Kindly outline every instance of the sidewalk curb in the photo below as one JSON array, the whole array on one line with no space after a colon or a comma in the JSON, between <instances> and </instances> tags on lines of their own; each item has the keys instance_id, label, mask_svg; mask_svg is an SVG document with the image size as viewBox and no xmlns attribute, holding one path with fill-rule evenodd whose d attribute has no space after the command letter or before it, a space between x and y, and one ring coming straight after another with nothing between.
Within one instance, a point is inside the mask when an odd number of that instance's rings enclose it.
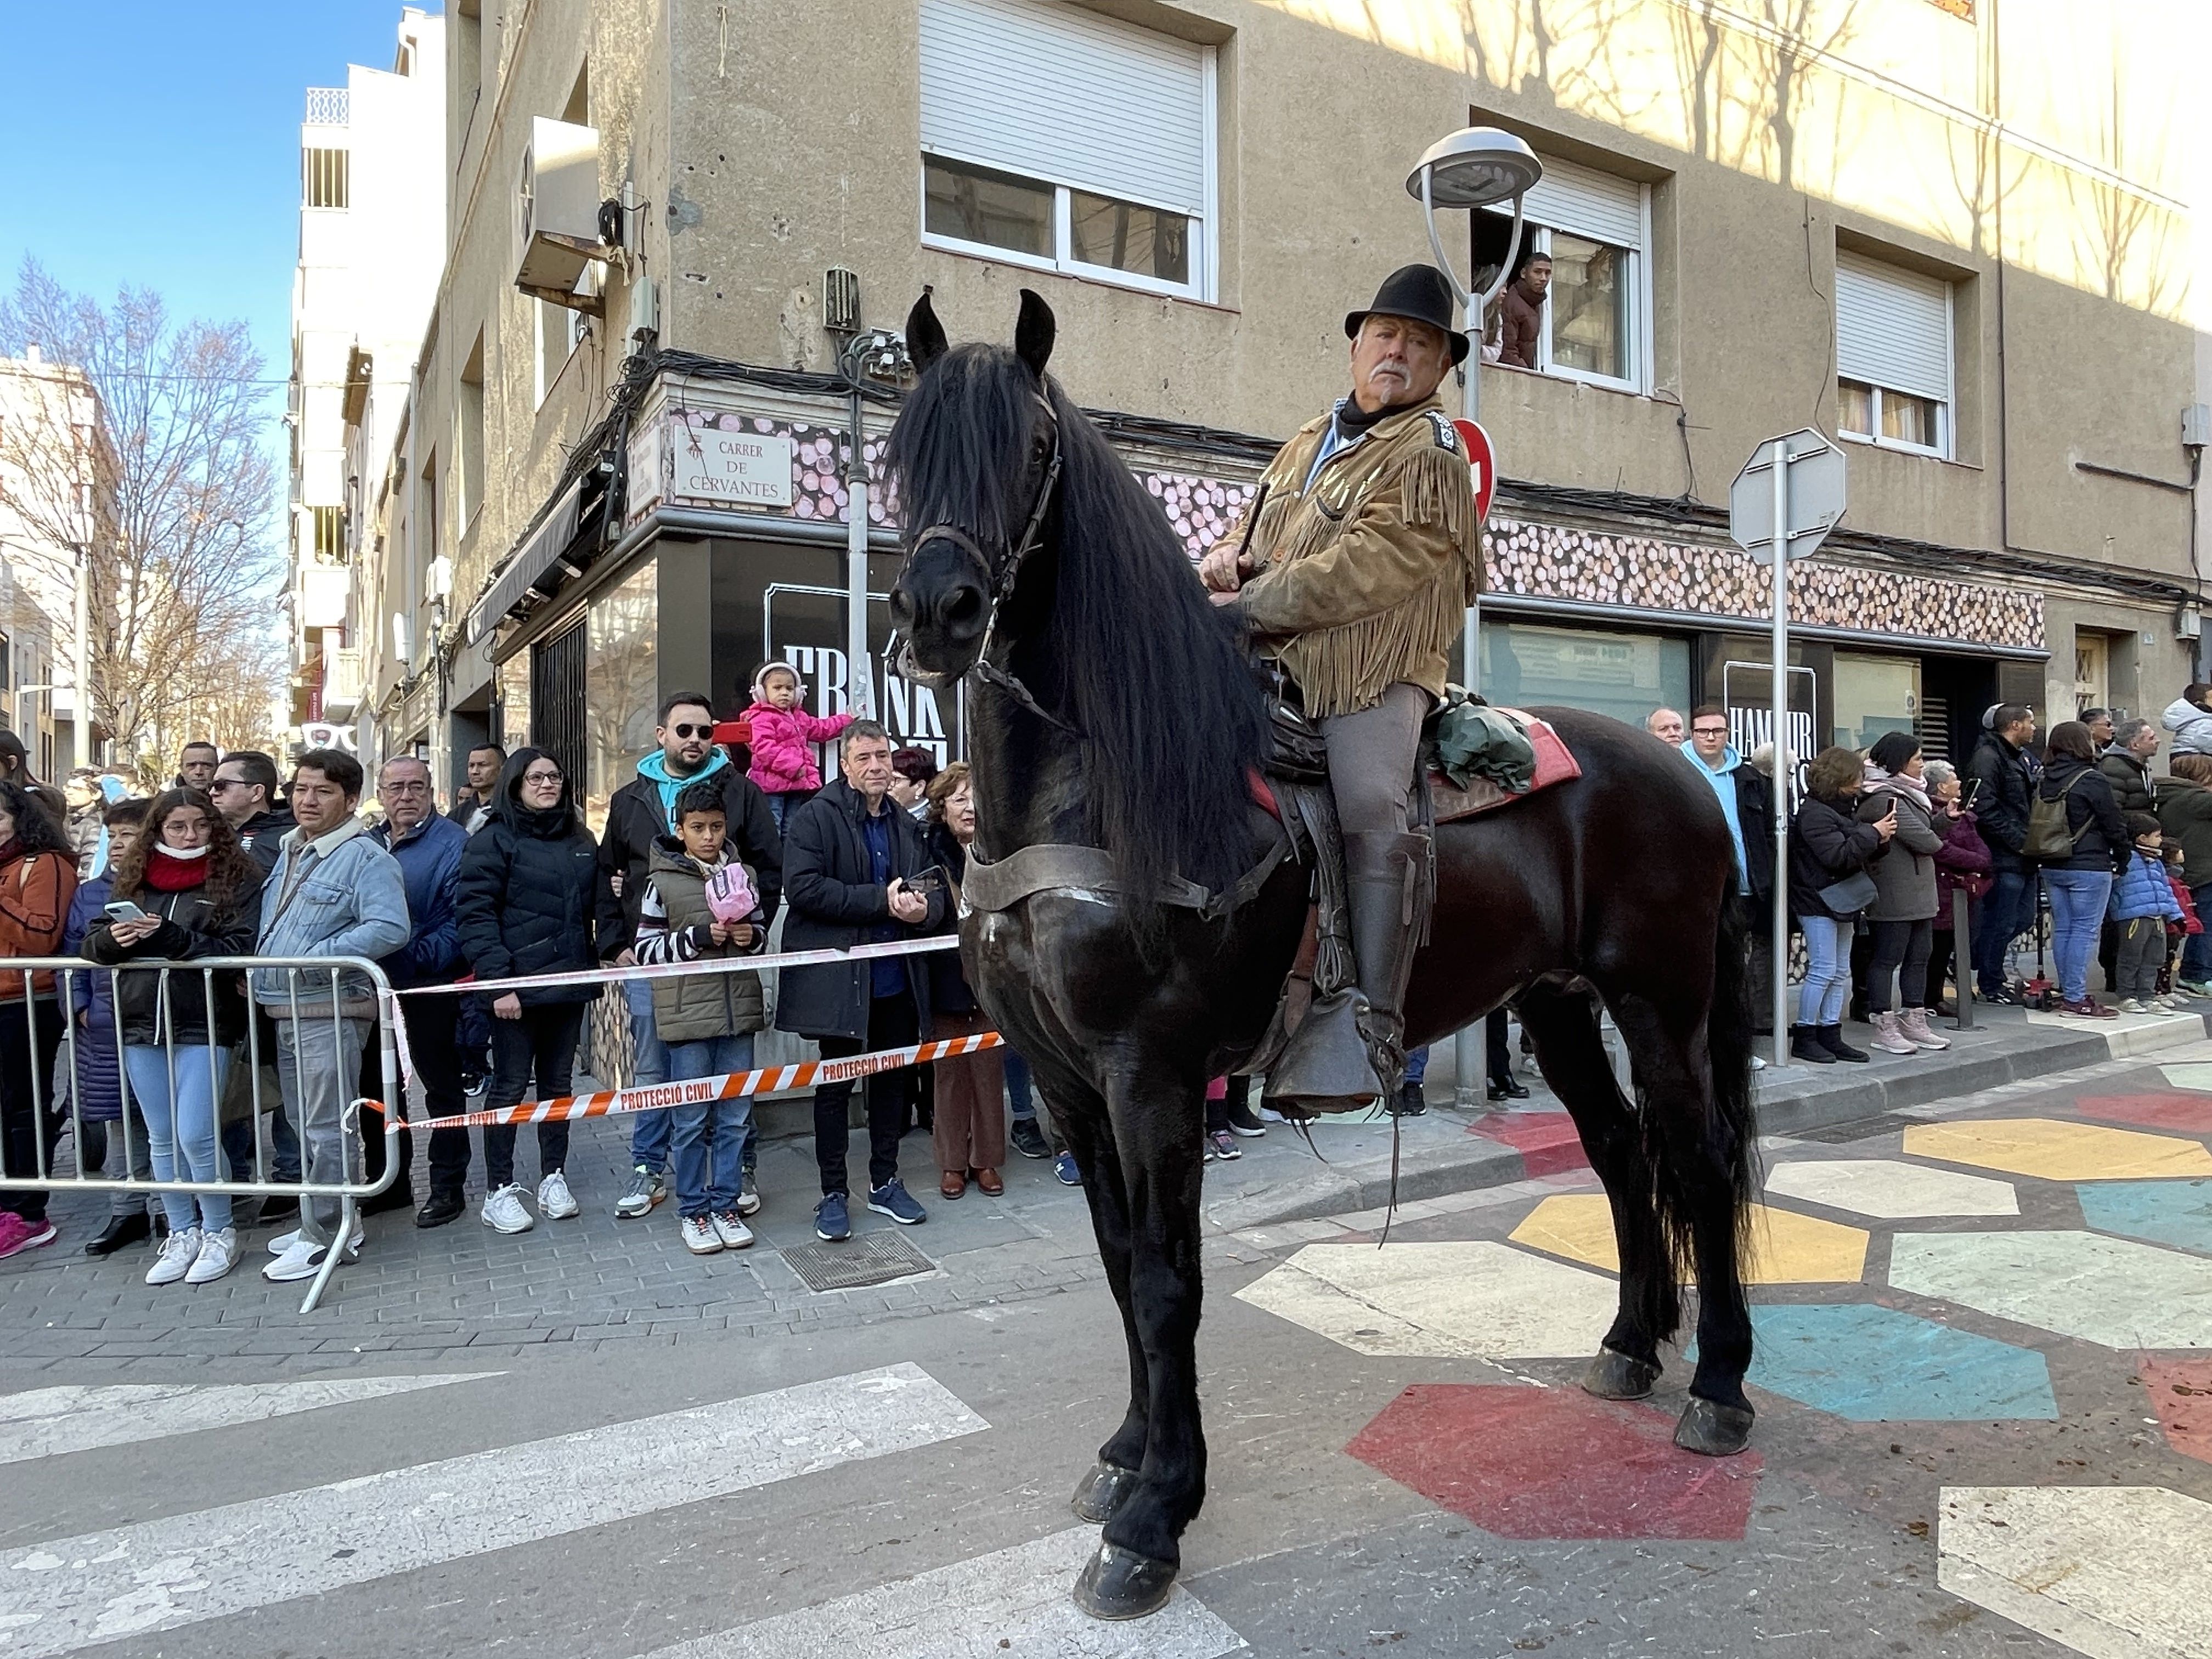
<instances>
[{"instance_id":1,"label":"sidewalk curb","mask_svg":"<svg viewBox=\"0 0 2212 1659\"><path fill-rule=\"evenodd\" d=\"M1980 1033L2005 1038L1945 1053L1933 1063L1851 1065L1808 1070L1759 1092L1757 1124L1760 1135L1798 1136L2111 1060L2146 1060L2161 1050L2206 1038L2205 1016L2117 1029L2033 1025L2014 1012L1984 1010ZM1249 1194L1205 1206L1206 1231L1226 1232L1381 1208L1392 1200L1391 1160L1385 1157L1328 1165ZM1556 1158L1535 1169L1522 1152L1476 1132L1486 1121L1508 1122L1543 1114L1509 1114L1471 1122L1463 1146L1405 1156L1399 1164L1395 1198L1402 1204L1517 1182L1557 1170Z\"/></svg>"}]
</instances>

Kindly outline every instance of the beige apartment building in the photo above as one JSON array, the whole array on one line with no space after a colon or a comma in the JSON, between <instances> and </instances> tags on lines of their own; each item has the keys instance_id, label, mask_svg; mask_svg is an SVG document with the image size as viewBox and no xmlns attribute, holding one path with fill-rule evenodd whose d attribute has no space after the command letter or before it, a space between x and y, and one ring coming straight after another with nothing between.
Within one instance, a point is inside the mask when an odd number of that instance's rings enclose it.
<instances>
[{"instance_id":1,"label":"beige apartment building","mask_svg":"<svg viewBox=\"0 0 2212 1659\"><path fill-rule=\"evenodd\" d=\"M1054 372L1110 429L1196 555L1231 528L1271 447L1346 390L1345 313L1429 243L1405 178L1431 142L1473 121L1521 135L1547 165L1526 216L1556 272L1535 369L1485 368L1480 405L1504 478L1491 522L1481 672L1493 695L1641 714L1710 696L1750 711L1765 700L1765 577L1726 538L1728 486L1761 438L1811 425L1849 455L1849 516L1795 585L1802 720L1828 742L1916 726L1934 754L1961 750L1987 703L2020 697L2055 718L2091 702L2155 712L2201 671L2193 484L2203 435L2191 317L2185 18L2046 0L454 0L448 15L447 257L396 459L374 506L381 579L356 591L366 744L433 753L448 772L484 733L550 747L601 804L648 744L658 693L696 685L733 714L764 655L795 659L822 709L845 696L846 471L854 435L840 349L865 330L895 329L925 283L956 337L1010 338L1019 288L1036 288L1060 318ZM882 603L869 607L880 709L902 739L958 747L958 702L885 676ZM1462 271L1503 258L1508 221L1483 211L1444 224ZM872 506L869 589L885 593L896 568L895 526ZM859 416L869 458L896 410L896 388L872 386Z\"/></svg>"}]
</instances>

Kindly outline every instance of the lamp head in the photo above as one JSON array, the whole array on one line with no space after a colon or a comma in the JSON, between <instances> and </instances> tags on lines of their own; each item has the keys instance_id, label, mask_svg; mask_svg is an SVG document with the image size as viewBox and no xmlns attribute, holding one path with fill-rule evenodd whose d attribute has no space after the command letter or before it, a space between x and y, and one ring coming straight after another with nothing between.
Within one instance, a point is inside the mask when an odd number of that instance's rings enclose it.
<instances>
[{"instance_id":1,"label":"lamp head","mask_svg":"<svg viewBox=\"0 0 2212 1659\"><path fill-rule=\"evenodd\" d=\"M1494 127L1466 127L1438 141L1424 154L1407 179L1408 194L1421 200L1423 174L1429 174L1429 200L1434 208L1473 210L1509 202L1523 195L1542 178L1542 165L1528 145L1516 136Z\"/></svg>"}]
</instances>

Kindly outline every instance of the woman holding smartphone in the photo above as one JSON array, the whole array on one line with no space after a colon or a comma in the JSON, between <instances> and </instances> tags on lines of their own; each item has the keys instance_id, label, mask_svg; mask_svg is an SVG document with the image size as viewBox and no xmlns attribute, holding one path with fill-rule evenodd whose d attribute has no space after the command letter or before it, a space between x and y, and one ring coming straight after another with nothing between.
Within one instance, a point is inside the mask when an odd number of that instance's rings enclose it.
<instances>
[{"instance_id":1,"label":"woman holding smartphone","mask_svg":"<svg viewBox=\"0 0 2212 1659\"><path fill-rule=\"evenodd\" d=\"M99 964L176 962L252 953L258 921L261 871L205 793L181 787L155 798L139 838L118 861L105 917L85 936L83 955ZM246 1035L246 1009L237 974L185 968L169 973L146 969L116 974L114 1001L123 1037L125 1079L146 1122L150 1160L156 1180L223 1180L216 1115L231 1047ZM228 1274L236 1261L237 1244L228 1194L166 1192L161 1198L170 1230L146 1282L204 1284Z\"/></svg>"}]
</instances>

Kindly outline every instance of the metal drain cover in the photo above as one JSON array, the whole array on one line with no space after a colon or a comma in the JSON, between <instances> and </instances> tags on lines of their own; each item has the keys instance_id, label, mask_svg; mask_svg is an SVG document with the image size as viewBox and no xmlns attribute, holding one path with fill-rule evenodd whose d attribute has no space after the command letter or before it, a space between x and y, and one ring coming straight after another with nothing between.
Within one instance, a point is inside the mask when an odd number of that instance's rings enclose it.
<instances>
[{"instance_id":1,"label":"metal drain cover","mask_svg":"<svg viewBox=\"0 0 2212 1659\"><path fill-rule=\"evenodd\" d=\"M906 1241L902 1234L888 1230L867 1233L841 1244L807 1244L783 1249L783 1258L810 1288L817 1292L873 1285L934 1271L935 1264Z\"/></svg>"},{"instance_id":2,"label":"metal drain cover","mask_svg":"<svg viewBox=\"0 0 2212 1659\"><path fill-rule=\"evenodd\" d=\"M1826 1144L1846 1145L1900 1131L1913 1125L1917 1120L1904 1118L1893 1114L1883 1114L1796 1133L1790 1138L1798 1140Z\"/></svg>"}]
</instances>

